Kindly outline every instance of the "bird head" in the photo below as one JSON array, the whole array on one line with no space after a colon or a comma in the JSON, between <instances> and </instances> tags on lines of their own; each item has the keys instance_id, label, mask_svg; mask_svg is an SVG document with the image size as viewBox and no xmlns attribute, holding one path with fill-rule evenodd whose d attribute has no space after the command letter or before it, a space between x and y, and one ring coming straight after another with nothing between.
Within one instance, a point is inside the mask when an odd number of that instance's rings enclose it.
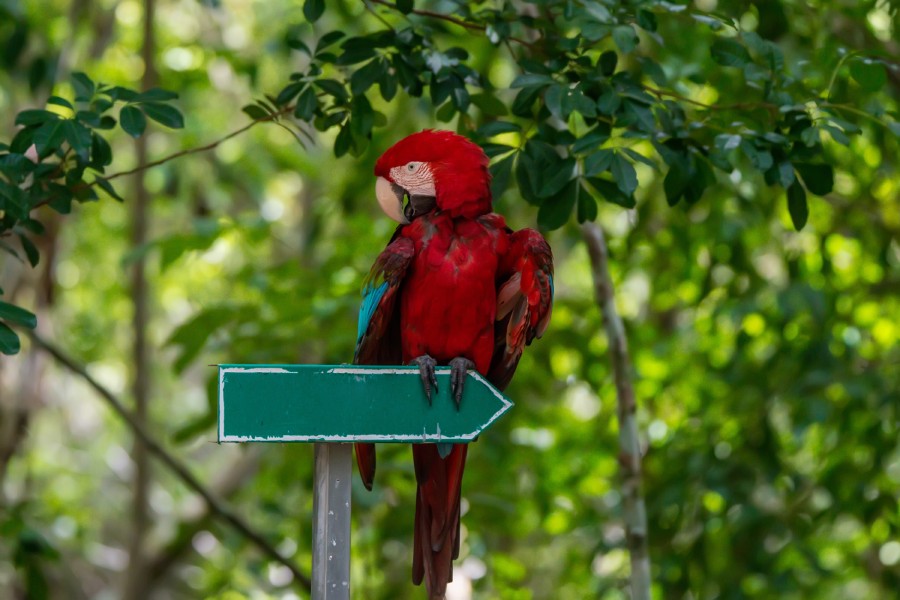
<instances>
[{"instance_id":1,"label":"bird head","mask_svg":"<svg viewBox=\"0 0 900 600\"><path fill-rule=\"evenodd\" d=\"M446 212L452 217L462 216L470 218L491 212L490 174L488 168L488 159L480 147L464 137L449 131L437 130L425 130L402 139L387 150L377 161L375 167L377 199L384 212L392 219L404 224L421 215L436 210ZM404 198L409 199L404 208Z\"/></svg>"}]
</instances>

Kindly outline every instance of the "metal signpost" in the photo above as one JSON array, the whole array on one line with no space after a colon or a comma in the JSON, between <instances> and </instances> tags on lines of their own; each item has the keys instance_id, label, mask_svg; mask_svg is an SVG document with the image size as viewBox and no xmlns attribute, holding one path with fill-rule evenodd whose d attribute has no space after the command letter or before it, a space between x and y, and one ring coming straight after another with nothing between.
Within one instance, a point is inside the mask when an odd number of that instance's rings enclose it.
<instances>
[{"instance_id":1,"label":"metal signpost","mask_svg":"<svg viewBox=\"0 0 900 600\"><path fill-rule=\"evenodd\" d=\"M469 372L459 411L450 396L450 368L435 369L439 391L433 394L430 406L424 394L418 368L348 365L219 365L219 403L218 442L315 442L315 466L312 592L313 600L350 600L350 504L352 442L434 443L439 442L467 443L473 440L511 407L512 403L478 373Z\"/></svg>"}]
</instances>

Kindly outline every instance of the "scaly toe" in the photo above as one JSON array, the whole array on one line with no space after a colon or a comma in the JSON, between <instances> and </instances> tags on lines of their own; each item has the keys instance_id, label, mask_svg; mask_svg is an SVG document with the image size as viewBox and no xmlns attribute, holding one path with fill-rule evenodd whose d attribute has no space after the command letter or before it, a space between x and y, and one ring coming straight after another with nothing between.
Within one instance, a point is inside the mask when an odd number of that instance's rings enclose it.
<instances>
[{"instance_id":1,"label":"scaly toe","mask_svg":"<svg viewBox=\"0 0 900 600\"><path fill-rule=\"evenodd\" d=\"M451 394L455 402L458 411L460 410L461 402L464 389L468 369L474 370L475 366L474 362L464 357L456 357L450 361L451 373Z\"/></svg>"},{"instance_id":2,"label":"scaly toe","mask_svg":"<svg viewBox=\"0 0 900 600\"><path fill-rule=\"evenodd\" d=\"M412 360L409 364L415 366L419 367L420 376L426 396L430 406L432 403L432 387L435 393L438 393L438 387L435 373L436 361L426 354Z\"/></svg>"}]
</instances>

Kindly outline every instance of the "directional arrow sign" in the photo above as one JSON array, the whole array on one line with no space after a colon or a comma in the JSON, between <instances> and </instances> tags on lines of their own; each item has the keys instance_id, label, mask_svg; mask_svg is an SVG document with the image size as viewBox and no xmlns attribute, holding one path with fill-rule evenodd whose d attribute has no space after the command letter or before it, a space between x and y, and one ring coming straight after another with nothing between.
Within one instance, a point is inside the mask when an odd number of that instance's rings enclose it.
<instances>
[{"instance_id":1,"label":"directional arrow sign","mask_svg":"<svg viewBox=\"0 0 900 600\"><path fill-rule=\"evenodd\" d=\"M426 399L417 367L385 367L350 365L219 365L219 442L276 441L311 442L470 442L512 406L511 402L475 371L468 374L459 412L450 395L450 368L436 368L439 393L434 394L431 407Z\"/></svg>"}]
</instances>

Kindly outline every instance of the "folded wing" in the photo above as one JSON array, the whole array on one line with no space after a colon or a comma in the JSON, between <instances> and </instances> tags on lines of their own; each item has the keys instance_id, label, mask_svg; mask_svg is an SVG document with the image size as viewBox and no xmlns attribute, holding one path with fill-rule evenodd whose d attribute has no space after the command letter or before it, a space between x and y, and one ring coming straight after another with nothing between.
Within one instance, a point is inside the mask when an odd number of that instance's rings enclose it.
<instances>
[{"instance_id":1,"label":"folded wing","mask_svg":"<svg viewBox=\"0 0 900 600\"><path fill-rule=\"evenodd\" d=\"M359 314L357 343L354 355L354 364L391 365L399 364L402 360L400 338L399 313L397 299L408 267L414 255L414 244L412 240L395 234L394 239L377 258L364 285L362 302ZM376 467L375 446L370 443L356 443L355 448L359 472L365 486L371 490Z\"/></svg>"},{"instance_id":2,"label":"folded wing","mask_svg":"<svg viewBox=\"0 0 900 600\"><path fill-rule=\"evenodd\" d=\"M551 249L540 233L532 229L524 229L511 234L508 250L500 264L495 333L495 349L487 378L499 389L504 389L512 378L525 346L543 335L551 317L553 294L553 266Z\"/></svg>"}]
</instances>

